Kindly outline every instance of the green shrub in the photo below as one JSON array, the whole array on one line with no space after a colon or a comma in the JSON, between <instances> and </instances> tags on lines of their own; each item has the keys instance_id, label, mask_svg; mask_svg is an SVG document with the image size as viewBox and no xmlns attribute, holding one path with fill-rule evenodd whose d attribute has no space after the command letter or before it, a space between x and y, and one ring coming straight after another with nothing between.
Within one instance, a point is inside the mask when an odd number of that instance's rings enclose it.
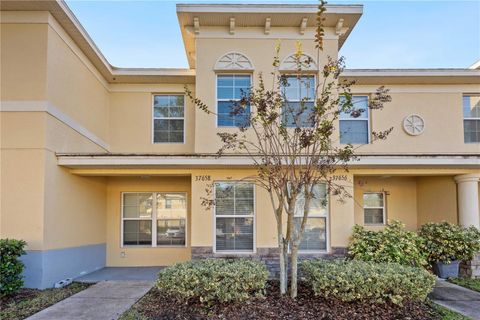
<instances>
[{"instance_id":1,"label":"green shrub","mask_svg":"<svg viewBox=\"0 0 480 320\"><path fill-rule=\"evenodd\" d=\"M252 296L263 296L268 275L268 271L263 263L242 259L229 260L225 259L207 259L176 264L161 271L158 278L157 286L160 291L184 301L194 299L208 306L218 303L229 302L238 302L243 301Z\"/></svg>"},{"instance_id":2,"label":"green shrub","mask_svg":"<svg viewBox=\"0 0 480 320\"><path fill-rule=\"evenodd\" d=\"M334 298L343 301L355 301L362 300L377 303L391 302L400 305L405 301L423 301L431 291L435 282L435 277L423 269L392 263L379 263L359 261L351 261L337 260L333 261L319 260L311 260L302 263L302 271L307 284L311 286L316 296L322 296L326 298Z\"/></svg>"},{"instance_id":3,"label":"green shrub","mask_svg":"<svg viewBox=\"0 0 480 320\"><path fill-rule=\"evenodd\" d=\"M430 264L437 262L448 263L454 260L471 260L476 253L480 252L480 231L473 226L466 228L447 222L443 222L439 223L428 223L420 227L419 234L424 240L421 247L423 251L427 253L427 259Z\"/></svg>"},{"instance_id":4,"label":"green shrub","mask_svg":"<svg viewBox=\"0 0 480 320\"><path fill-rule=\"evenodd\" d=\"M12 294L18 291L23 285L22 273L24 268L24 264L18 258L25 253L24 248L26 246L26 242L22 240L8 239L0 239L0 295L3 296Z\"/></svg>"},{"instance_id":5,"label":"green shrub","mask_svg":"<svg viewBox=\"0 0 480 320\"><path fill-rule=\"evenodd\" d=\"M426 253L421 250L422 240L417 233L406 230L404 224L398 221L394 221L381 231L370 231L361 226L357 225L354 227L348 248L348 254L349 258L356 260L391 263L398 263L404 265L423 267L427 265L426 257Z\"/></svg>"}]
</instances>

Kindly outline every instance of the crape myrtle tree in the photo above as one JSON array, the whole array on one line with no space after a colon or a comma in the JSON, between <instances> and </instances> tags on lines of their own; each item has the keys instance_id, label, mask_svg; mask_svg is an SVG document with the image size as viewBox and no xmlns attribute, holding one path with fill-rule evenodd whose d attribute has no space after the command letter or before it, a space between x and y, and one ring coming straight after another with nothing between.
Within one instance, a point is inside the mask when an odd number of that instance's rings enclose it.
<instances>
[{"instance_id":1,"label":"crape myrtle tree","mask_svg":"<svg viewBox=\"0 0 480 320\"><path fill-rule=\"evenodd\" d=\"M280 70L280 43L276 46L271 73L273 77L273 84L268 88L261 73L258 77L258 84L242 94L242 99L238 102L232 102L232 115L243 120L238 122L235 130L217 133L222 143L216 155L221 158L225 153L242 154L250 159L255 169L255 175L243 178L268 191L269 196L276 222L280 269L280 294L286 294L289 288L291 298L297 297L298 250L305 228L312 201L315 197L315 186L325 183L327 193L337 197L340 202L352 196L346 186L332 179L333 174L338 170L348 171L349 164L356 159L355 153L356 149L350 144L339 144L339 134L336 128L340 114L349 114L353 117L360 117L367 109L356 106L351 91L352 82L339 79L344 67L344 57L337 60L329 58L327 64L315 71L317 80L315 85L305 77L305 70L311 71L313 60L303 53L301 44L297 43L294 57L296 68L293 73L300 84L300 88L305 91L301 100L294 103L288 101L286 93L291 81ZM318 62L323 53L324 21L323 15L326 10L326 2L321 1L318 8L315 44ZM381 110L385 103L391 100L387 89L380 86L369 100L368 109ZM209 114L215 115L208 105L193 96L192 92L185 88L187 95L199 109ZM212 198L213 185L209 185L206 190L207 197L202 198L202 205L209 207L215 204ZM372 141L385 139L393 128L378 132L372 132Z\"/></svg>"}]
</instances>

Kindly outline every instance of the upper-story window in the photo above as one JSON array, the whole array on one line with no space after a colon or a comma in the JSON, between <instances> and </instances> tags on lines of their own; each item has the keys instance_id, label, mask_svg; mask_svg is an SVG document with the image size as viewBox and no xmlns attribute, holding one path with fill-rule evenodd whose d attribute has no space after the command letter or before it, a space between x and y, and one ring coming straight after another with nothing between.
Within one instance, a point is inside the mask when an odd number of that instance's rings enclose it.
<instances>
[{"instance_id":1,"label":"upper-story window","mask_svg":"<svg viewBox=\"0 0 480 320\"><path fill-rule=\"evenodd\" d=\"M154 95L153 116L153 143L184 143L185 119L184 95Z\"/></svg>"},{"instance_id":2,"label":"upper-story window","mask_svg":"<svg viewBox=\"0 0 480 320\"><path fill-rule=\"evenodd\" d=\"M247 125L250 117L250 106L248 105L242 109L237 106L244 95L248 95L251 85L251 75L231 74L219 74L217 77L217 127L239 127Z\"/></svg>"},{"instance_id":3,"label":"upper-story window","mask_svg":"<svg viewBox=\"0 0 480 320\"><path fill-rule=\"evenodd\" d=\"M283 120L287 127L309 127L313 125L311 116L314 105L315 93L315 76L300 76L292 75L290 76L284 76L282 82L282 93L286 101L283 108Z\"/></svg>"},{"instance_id":4,"label":"upper-story window","mask_svg":"<svg viewBox=\"0 0 480 320\"><path fill-rule=\"evenodd\" d=\"M464 95L463 98L463 106L464 128L464 143L480 143L480 95Z\"/></svg>"},{"instance_id":5,"label":"upper-story window","mask_svg":"<svg viewBox=\"0 0 480 320\"><path fill-rule=\"evenodd\" d=\"M342 112L339 117L340 127L340 144L369 144L369 119L368 96L352 96L353 109L360 111L357 117L353 116L350 112Z\"/></svg>"}]
</instances>

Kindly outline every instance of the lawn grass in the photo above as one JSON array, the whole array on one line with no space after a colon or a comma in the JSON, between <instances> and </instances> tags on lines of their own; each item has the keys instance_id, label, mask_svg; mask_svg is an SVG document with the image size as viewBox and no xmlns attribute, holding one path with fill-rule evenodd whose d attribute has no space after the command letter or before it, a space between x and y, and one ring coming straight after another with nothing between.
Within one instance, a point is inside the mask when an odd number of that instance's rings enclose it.
<instances>
[{"instance_id":1,"label":"lawn grass","mask_svg":"<svg viewBox=\"0 0 480 320\"><path fill-rule=\"evenodd\" d=\"M1 302L0 319L5 320L17 320L24 319L58 302L72 295L85 289L91 285L89 284L75 282L63 288L52 288L43 290L33 289L22 289L17 293L11 296L1 298Z\"/></svg>"},{"instance_id":2,"label":"lawn grass","mask_svg":"<svg viewBox=\"0 0 480 320\"><path fill-rule=\"evenodd\" d=\"M435 303L431 301L427 301L427 303L434 313L439 316L440 319L445 320L471 320L471 319L451 310Z\"/></svg>"},{"instance_id":3,"label":"lawn grass","mask_svg":"<svg viewBox=\"0 0 480 320\"><path fill-rule=\"evenodd\" d=\"M480 292L480 279L458 278L452 278L447 280L450 282L458 285L475 291Z\"/></svg>"}]
</instances>

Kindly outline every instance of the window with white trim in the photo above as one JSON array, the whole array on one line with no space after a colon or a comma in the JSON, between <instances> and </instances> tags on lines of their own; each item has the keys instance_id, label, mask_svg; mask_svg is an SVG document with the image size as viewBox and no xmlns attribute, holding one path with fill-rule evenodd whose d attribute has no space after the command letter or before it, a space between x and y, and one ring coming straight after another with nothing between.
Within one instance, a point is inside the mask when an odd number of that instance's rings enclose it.
<instances>
[{"instance_id":1,"label":"window with white trim","mask_svg":"<svg viewBox=\"0 0 480 320\"><path fill-rule=\"evenodd\" d=\"M184 124L185 120L184 115L184 100L185 100L183 95L154 95L153 116L153 143L184 143Z\"/></svg>"},{"instance_id":2,"label":"window with white trim","mask_svg":"<svg viewBox=\"0 0 480 320\"><path fill-rule=\"evenodd\" d=\"M463 95L463 107L464 129L464 143L480 143L480 95Z\"/></svg>"},{"instance_id":3,"label":"window with white trim","mask_svg":"<svg viewBox=\"0 0 480 320\"><path fill-rule=\"evenodd\" d=\"M186 193L158 193L122 193L122 245L127 246L186 246L186 222L187 214Z\"/></svg>"},{"instance_id":4,"label":"window with white trim","mask_svg":"<svg viewBox=\"0 0 480 320\"><path fill-rule=\"evenodd\" d=\"M248 96L251 85L251 75L219 74L217 77L217 127L240 127L248 125L248 123L250 116L250 105L245 106L245 108L237 110L238 104L243 97Z\"/></svg>"},{"instance_id":5,"label":"window with white trim","mask_svg":"<svg viewBox=\"0 0 480 320\"><path fill-rule=\"evenodd\" d=\"M385 192L367 192L363 194L364 221L364 225L381 225L385 224Z\"/></svg>"},{"instance_id":6,"label":"window with white trim","mask_svg":"<svg viewBox=\"0 0 480 320\"><path fill-rule=\"evenodd\" d=\"M353 113L347 111L341 112L339 117L340 129L340 144L369 144L369 119L368 96L352 96L353 110L358 111ZM345 98L342 96L341 100Z\"/></svg>"},{"instance_id":7,"label":"window with white trim","mask_svg":"<svg viewBox=\"0 0 480 320\"><path fill-rule=\"evenodd\" d=\"M254 247L254 184L246 182L217 182L215 185L215 252L254 252Z\"/></svg>"},{"instance_id":8,"label":"window with white trim","mask_svg":"<svg viewBox=\"0 0 480 320\"><path fill-rule=\"evenodd\" d=\"M299 251L327 251L327 226L328 208L326 184L321 183L313 187L313 197L310 202L310 206L307 219L303 235L299 245ZM304 196L304 192L302 192L297 199L295 211L295 224L296 228L300 228L303 217L305 201Z\"/></svg>"},{"instance_id":9,"label":"window with white trim","mask_svg":"<svg viewBox=\"0 0 480 320\"><path fill-rule=\"evenodd\" d=\"M311 116L314 105L315 93L315 76L307 76L290 75L284 76L281 85L282 85L282 94L285 100L286 100L283 107L283 120L287 127L309 127L313 126Z\"/></svg>"}]
</instances>

